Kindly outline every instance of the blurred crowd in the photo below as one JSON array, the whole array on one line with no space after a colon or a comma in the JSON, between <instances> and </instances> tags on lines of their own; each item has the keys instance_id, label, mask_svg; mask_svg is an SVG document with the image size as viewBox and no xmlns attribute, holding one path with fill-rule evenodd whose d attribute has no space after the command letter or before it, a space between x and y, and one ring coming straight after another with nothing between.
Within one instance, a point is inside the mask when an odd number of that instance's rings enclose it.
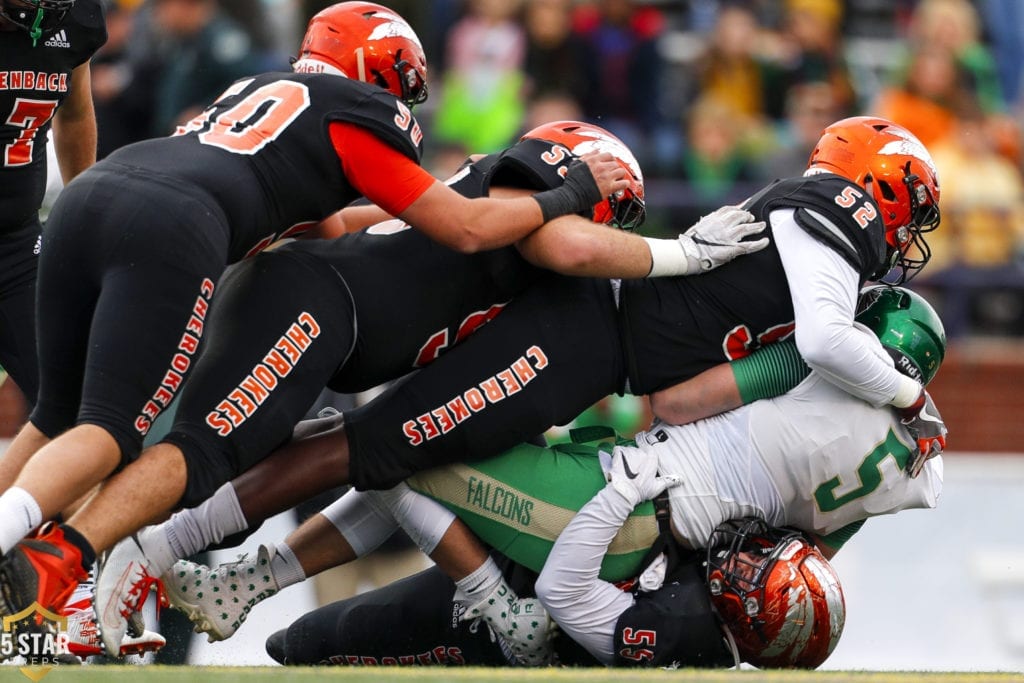
<instances>
[{"instance_id":1,"label":"blurred crowd","mask_svg":"<svg viewBox=\"0 0 1024 683\"><path fill-rule=\"evenodd\" d=\"M649 220L645 232L671 234L717 206L741 200L767 180L802 173L812 146L825 124L853 113L887 116L917 134L932 153L940 171L942 227L929 237L935 256L915 286L927 290L941 310L951 337L968 334L1024 335L1024 159L1021 137L1024 120L1024 2L1007 0L381 0L407 17L423 40L431 68L431 97L415 112L427 131L427 167L445 176L471 152L497 151L540 122L557 119L590 119L615 133L635 151L648 181ZM288 67L308 17L329 3L312 0L111 0L108 10L109 41L92 65L94 97L98 111L100 156L132 140L169 133L238 76Z\"/></svg>"}]
</instances>

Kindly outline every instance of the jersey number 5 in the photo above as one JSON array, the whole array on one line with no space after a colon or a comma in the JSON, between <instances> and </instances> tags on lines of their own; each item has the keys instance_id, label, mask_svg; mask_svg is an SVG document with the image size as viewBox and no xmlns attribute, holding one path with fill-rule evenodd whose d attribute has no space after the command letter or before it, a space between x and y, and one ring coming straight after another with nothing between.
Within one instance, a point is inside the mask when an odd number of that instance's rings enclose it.
<instances>
[{"instance_id":1,"label":"jersey number 5","mask_svg":"<svg viewBox=\"0 0 1024 683\"><path fill-rule=\"evenodd\" d=\"M839 476L834 477L816 488L814 498L822 512L831 512L849 502L869 495L880 486L884 478L882 463L891 456L895 462L897 471L902 473L910 456L910 449L897 438L894 432L890 429L885 440L868 453L857 469L856 474L859 486L840 494L836 494L842 483Z\"/></svg>"},{"instance_id":2,"label":"jersey number 5","mask_svg":"<svg viewBox=\"0 0 1024 683\"><path fill-rule=\"evenodd\" d=\"M273 82L256 89L231 107L214 115L218 108L215 104L175 131L176 136L199 130L198 138L201 143L221 148L232 153L251 155L256 153L279 136L311 104L308 89L303 83L284 80ZM251 83L250 79L236 83L218 98L217 102L241 92Z\"/></svg>"},{"instance_id":3,"label":"jersey number 5","mask_svg":"<svg viewBox=\"0 0 1024 683\"><path fill-rule=\"evenodd\" d=\"M55 113L58 103L52 100L39 100L20 98L16 98L13 109L6 121L7 125L18 127L23 129L14 142L6 145L4 149L4 167L11 167L28 165L32 159L36 135L39 129L47 123Z\"/></svg>"}]
</instances>

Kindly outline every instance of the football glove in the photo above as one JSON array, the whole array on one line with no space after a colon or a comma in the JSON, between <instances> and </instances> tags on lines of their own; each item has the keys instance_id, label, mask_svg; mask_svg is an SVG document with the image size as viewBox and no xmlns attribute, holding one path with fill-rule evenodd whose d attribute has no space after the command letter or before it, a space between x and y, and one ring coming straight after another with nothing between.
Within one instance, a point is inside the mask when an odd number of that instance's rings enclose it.
<instances>
[{"instance_id":1,"label":"football glove","mask_svg":"<svg viewBox=\"0 0 1024 683\"><path fill-rule=\"evenodd\" d=\"M754 221L753 214L737 206L724 206L702 218L678 238L687 257L689 274L706 272L726 263L739 256L759 251L768 245L769 241L766 236L756 240L746 240L745 238L765 231L766 223L762 221Z\"/></svg>"},{"instance_id":2,"label":"football glove","mask_svg":"<svg viewBox=\"0 0 1024 683\"><path fill-rule=\"evenodd\" d=\"M610 468L605 472L606 482L633 507L644 501L653 499L668 488L681 483L681 476L669 474L658 476L658 458L637 448L614 447Z\"/></svg>"},{"instance_id":3,"label":"football glove","mask_svg":"<svg viewBox=\"0 0 1024 683\"><path fill-rule=\"evenodd\" d=\"M906 426L912 437L916 440L918 448L907 461L906 470L912 478L918 476L928 459L940 454L946 446L946 436L948 431L930 395L922 388L920 396L913 404L905 408L897 409L902 424Z\"/></svg>"},{"instance_id":4,"label":"football glove","mask_svg":"<svg viewBox=\"0 0 1024 683\"><path fill-rule=\"evenodd\" d=\"M533 194L533 198L540 206L545 223L560 216L583 212L588 210L603 199L600 189L588 165L583 161L575 159L568 166L568 172L561 187Z\"/></svg>"}]
</instances>

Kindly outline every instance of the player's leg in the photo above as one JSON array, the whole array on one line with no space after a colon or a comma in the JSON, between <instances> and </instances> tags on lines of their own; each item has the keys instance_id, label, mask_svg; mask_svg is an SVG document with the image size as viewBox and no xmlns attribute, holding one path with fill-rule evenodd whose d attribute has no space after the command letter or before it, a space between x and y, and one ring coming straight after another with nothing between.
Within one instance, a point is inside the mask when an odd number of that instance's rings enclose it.
<instances>
[{"instance_id":1,"label":"player's leg","mask_svg":"<svg viewBox=\"0 0 1024 683\"><path fill-rule=\"evenodd\" d=\"M454 583L435 567L385 587L314 610L267 640L267 653L281 664L300 665L464 665L497 666L510 664L509 660L487 630L471 622L459 621L457 612L453 609Z\"/></svg>"},{"instance_id":2,"label":"player's leg","mask_svg":"<svg viewBox=\"0 0 1024 683\"><path fill-rule=\"evenodd\" d=\"M151 421L169 404L190 366L198 346L215 279L222 270L226 240L208 242L205 232L200 238L180 226L197 224L216 235L220 225L202 223L206 208L187 201L169 200L162 186L148 193L126 189L120 179L99 174L68 188L51 215L39 269L38 298L48 304L39 308L40 396L30 420L38 431L53 439L31 456L10 491L25 492L37 506L41 519L50 519L87 493L119 466L135 460ZM0 572L5 591L5 610L18 611L36 601L56 612L95 557L88 540L64 525L48 527L6 553ZM7 535L18 521L0 499L0 515ZM43 555L60 559L41 562Z\"/></svg>"},{"instance_id":3,"label":"player's leg","mask_svg":"<svg viewBox=\"0 0 1024 683\"><path fill-rule=\"evenodd\" d=\"M349 479L359 489L387 488L418 471L448 463L484 459L526 441L556 424L564 424L602 397L622 390L622 358L611 291L606 282L553 277L543 279L514 301L500 315L455 348L403 382L397 383L374 401L345 415L349 454Z\"/></svg>"},{"instance_id":4,"label":"player's leg","mask_svg":"<svg viewBox=\"0 0 1024 683\"><path fill-rule=\"evenodd\" d=\"M219 486L250 466L291 435L295 423L308 411L326 382L347 355L354 338L354 320L345 284L330 266L306 254L270 252L237 266L225 276L207 328L209 339L181 396L172 429L162 442L148 449L141 458L111 479L101 492L69 521L97 548L106 548L183 503L206 500ZM97 607L103 611L109 607L115 623L100 621L105 635L124 623L117 615L138 602L138 594L126 589L139 580L162 575L178 556L162 551L162 543L147 544L149 537L141 534L134 542L121 544L104 563L97 586ZM160 480L160 492L150 491L146 483ZM133 504L126 510L121 508L126 500Z\"/></svg>"}]
</instances>

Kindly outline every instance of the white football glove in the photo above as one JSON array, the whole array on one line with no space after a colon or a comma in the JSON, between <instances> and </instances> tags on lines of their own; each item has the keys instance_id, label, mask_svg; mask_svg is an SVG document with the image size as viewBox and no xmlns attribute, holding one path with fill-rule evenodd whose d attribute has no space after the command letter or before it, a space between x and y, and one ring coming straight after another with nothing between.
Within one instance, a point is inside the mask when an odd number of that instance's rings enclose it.
<instances>
[{"instance_id":1,"label":"white football glove","mask_svg":"<svg viewBox=\"0 0 1024 683\"><path fill-rule=\"evenodd\" d=\"M737 206L724 206L702 218L678 238L687 258L688 264L688 273L702 273L713 269L730 261L739 256L759 251L769 244L768 237L746 242L744 238L764 231L766 223L762 221L755 222L753 214Z\"/></svg>"},{"instance_id":2,"label":"white football glove","mask_svg":"<svg viewBox=\"0 0 1024 683\"><path fill-rule=\"evenodd\" d=\"M658 476L658 458L637 448L614 447L610 468L605 472L606 482L633 507L644 501L653 499L668 488L681 483L681 477L673 474Z\"/></svg>"}]
</instances>

